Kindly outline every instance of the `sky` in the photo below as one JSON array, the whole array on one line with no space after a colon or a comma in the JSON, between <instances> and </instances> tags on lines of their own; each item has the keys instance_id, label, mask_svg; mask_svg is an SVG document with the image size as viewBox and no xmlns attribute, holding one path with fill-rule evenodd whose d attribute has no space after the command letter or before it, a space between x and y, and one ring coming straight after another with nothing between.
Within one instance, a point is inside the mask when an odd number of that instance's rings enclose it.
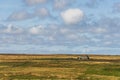
<instances>
[{"instance_id":1,"label":"sky","mask_svg":"<svg viewBox=\"0 0 120 80\"><path fill-rule=\"evenodd\" d=\"M0 0L0 53L12 53L39 54L52 54L50 53L57 54L93 54L120 55L120 0Z\"/></svg>"}]
</instances>

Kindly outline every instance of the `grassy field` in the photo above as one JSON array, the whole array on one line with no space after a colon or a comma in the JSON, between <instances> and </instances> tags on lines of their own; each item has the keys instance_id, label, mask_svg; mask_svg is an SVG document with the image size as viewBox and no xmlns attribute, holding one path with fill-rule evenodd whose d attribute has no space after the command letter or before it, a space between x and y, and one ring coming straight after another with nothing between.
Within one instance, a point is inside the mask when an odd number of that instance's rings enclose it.
<instances>
[{"instance_id":1,"label":"grassy field","mask_svg":"<svg viewBox=\"0 0 120 80\"><path fill-rule=\"evenodd\" d=\"M0 80L120 80L120 56L116 56L98 55L88 55L90 56L90 60L77 60L77 57L80 55L2 55L1 53L0 58Z\"/></svg>"}]
</instances>

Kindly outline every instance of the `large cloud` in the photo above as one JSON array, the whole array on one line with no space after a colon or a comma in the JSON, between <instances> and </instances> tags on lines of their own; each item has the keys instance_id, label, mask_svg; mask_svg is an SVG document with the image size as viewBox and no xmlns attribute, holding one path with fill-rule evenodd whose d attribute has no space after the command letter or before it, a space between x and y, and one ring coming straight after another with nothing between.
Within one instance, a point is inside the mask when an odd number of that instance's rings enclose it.
<instances>
[{"instance_id":1,"label":"large cloud","mask_svg":"<svg viewBox=\"0 0 120 80\"><path fill-rule=\"evenodd\" d=\"M82 10L81 10L77 8L73 9L69 9L65 11L61 12L61 16L65 23L68 24L75 24L79 23L82 19L84 15Z\"/></svg>"}]
</instances>

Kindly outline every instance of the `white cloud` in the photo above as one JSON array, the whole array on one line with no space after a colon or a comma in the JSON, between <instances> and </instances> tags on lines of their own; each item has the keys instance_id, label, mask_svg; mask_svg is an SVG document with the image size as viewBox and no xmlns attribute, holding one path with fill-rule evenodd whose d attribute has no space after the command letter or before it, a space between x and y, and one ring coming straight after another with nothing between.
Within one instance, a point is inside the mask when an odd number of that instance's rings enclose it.
<instances>
[{"instance_id":1,"label":"white cloud","mask_svg":"<svg viewBox=\"0 0 120 80\"><path fill-rule=\"evenodd\" d=\"M13 12L8 18L8 20L15 21L25 20L33 17L33 15L25 11L19 11L17 12Z\"/></svg>"},{"instance_id":2,"label":"white cloud","mask_svg":"<svg viewBox=\"0 0 120 80\"><path fill-rule=\"evenodd\" d=\"M52 36L50 36L49 35L48 40L54 41L56 39Z\"/></svg>"},{"instance_id":3,"label":"white cloud","mask_svg":"<svg viewBox=\"0 0 120 80\"><path fill-rule=\"evenodd\" d=\"M78 39L78 35L74 34L67 34L67 36L66 37L71 40L77 40Z\"/></svg>"},{"instance_id":4,"label":"white cloud","mask_svg":"<svg viewBox=\"0 0 120 80\"><path fill-rule=\"evenodd\" d=\"M21 28L15 27L11 24L9 24L6 29L3 30L3 33L13 33L16 34L24 32L23 31Z\"/></svg>"},{"instance_id":5,"label":"white cloud","mask_svg":"<svg viewBox=\"0 0 120 80\"><path fill-rule=\"evenodd\" d=\"M106 28L98 27L100 28L92 29L93 32L98 33L103 33L107 32L107 29Z\"/></svg>"},{"instance_id":6,"label":"white cloud","mask_svg":"<svg viewBox=\"0 0 120 80\"><path fill-rule=\"evenodd\" d=\"M10 24L8 25L0 25L0 33L5 34L3 33L12 34L20 34L24 32L24 30L22 28L14 26L15 25Z\"/></svg>"},{"instance_id":7,"label":"white cloud","mask_svg":"<svg viewBox=\"0 0 120 80\"><path fill-rule=\"evenodd\" d=\"M64 9L70 6L70 5L74 5L72 4L76 2L75 0L54 0L54 8L57 9Z\"/></svg>"},{"instance_id":8,"label":"white cloud","mask_svg":"<svg viewBox=\"0 0 120 80\"><path fill-rule=\"evenodd\" d=\"M60 31L61 33L65 34L70 32L70 30L66 28L61 28Z\"/></svg>"},{"instance_id":9,"label":"white cloud","mask_svg":"<svg viewBox=\"0 0 120 80\"><path fill-rule=\"evenodd\" d=\"M61 9L59 8L63 8L67 5L67 1L65 0L55 0L54 3L54 7L58 9L58 8Z\"/></svg>"},{"instance_id":10,"label":"white cloud","mask_svg":"<svg viewBox=\"0 0 120 80\"><path fill-rule=\"evenodd\" d=\"M119 33L115 33L112 35L118 38L120 38L120 34ZM110 37L111 37L111 36L110 35Z\"/></svg>"},{"instance_id":11,"label":"white cloud","mask_svg":"<svg viewBox=\"0 0 120 80\"><path fill-rule=\"evenodd\" d=\"M113 43L111 41L107 41L103 43L106 45L111 45Z\"/></svg>"},{"instance_id":12,"label":"white cloud","mask_svg":"<svg viewBox=\"0 0 120 80\"><path fill-rule=\"evenodd\" d=\"M73 9L69 9L63 12L61 12L61 16L65 23L68 24L76 24L81 21L84 15L82 10L81 10L77 8Z\"/></svg>"},{"instance_id":13,"label":"white cloud","mask_svg":"<svg viewBox=\"0 0 120 80\"><path fill-rule=\"evenodd\" d=\"M39 8L41 9L37 9L35 12L35 15L41 17L45 17L50 15L50 14L46 8Z\"/></svg>"},{"instance_id":14,"label":"white cloud","mask_svg":"<svg viewBox=\"0 0 120 80\"><path fill-rule=\"evenodd\" d=\"M34 5L46 2L46 0L25 0L26 4L30 5Z\"/></svg>"},{"instance_id":15,"label":"white cloud","mask_svg":"<svg viewBox=\"0 0 120 80\"><path fill-rule=\"evenodd\" d=\"M90 39L92 40L90 41L96 42L97 42L97 43L101 41L101 40L94 37Z\"/></svg>"},{"instance_id":16,"label":"white cloud","mask_svg":"<svg viewBox=\"0 0 120 80\"><path fill-rule=\"evenodd\" d=\"M118 3L114 3L113 10L113 12L120 12L120 2L116 2Z\"/></svg>"},{"instance_id":17,"label":"white cloud","mask_svg":"<svg viewBox=\"0 0 120 80\"><path fill-rule=\"evenodd\" d=\"M29 32L32 34L39 34L43 32L44 28L43 26L39 25L40 26L36 26L29 29Z\"/></svg>"}]
</instances>

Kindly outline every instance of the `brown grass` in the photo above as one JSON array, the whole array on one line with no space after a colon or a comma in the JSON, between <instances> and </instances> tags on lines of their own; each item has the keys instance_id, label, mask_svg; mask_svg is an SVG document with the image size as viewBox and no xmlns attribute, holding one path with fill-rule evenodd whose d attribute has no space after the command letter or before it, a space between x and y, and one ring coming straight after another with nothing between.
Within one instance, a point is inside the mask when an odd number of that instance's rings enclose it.
<instances>
[{"instance_id":1,"label":"brown grass","mask_svg":"<svg viewBox=\"0 0 120 80\"><path fill-rule=\"evenodd\" d=\"M42 80L49 79L56 80L60 79L71 80L108 80L120 80L120 72L117 71L120 70L120 56L116 56L100 55L90 55L90 60L80 60L82 61L77 60L77 57L81 55L0 55L0 80L10 80L8 79L14 80L14 79L18 80L27 79L25 80L34 79L40 79L38 80L44 79ZM110 71L112 72L109 72ZM102 73L99 73L100 72Z\"/></svg>"}]
</instances>

